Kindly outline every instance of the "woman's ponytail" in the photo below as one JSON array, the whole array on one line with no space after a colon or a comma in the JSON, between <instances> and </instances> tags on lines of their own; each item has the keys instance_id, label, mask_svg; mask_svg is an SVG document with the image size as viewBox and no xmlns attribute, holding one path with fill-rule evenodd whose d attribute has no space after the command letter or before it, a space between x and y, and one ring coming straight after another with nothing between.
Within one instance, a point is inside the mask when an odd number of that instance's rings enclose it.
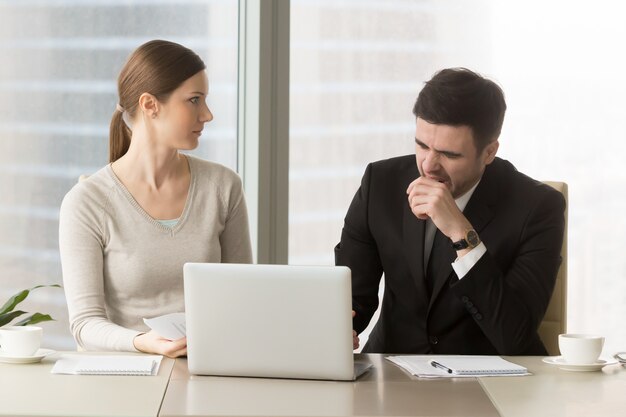
<instances>
[{"instance_id":1,"label":"woman's ponytail","mask_svg":"<svg viewBox=\"0 0 626 417\"><path fill-rule=\"evenodd\" d=\"M130 131L123 119L123 113L117 109L113 115L110 125L109 152L109 162L111 163L122 157L128 150L130 145Z\"/></svg>"}]
</instances>

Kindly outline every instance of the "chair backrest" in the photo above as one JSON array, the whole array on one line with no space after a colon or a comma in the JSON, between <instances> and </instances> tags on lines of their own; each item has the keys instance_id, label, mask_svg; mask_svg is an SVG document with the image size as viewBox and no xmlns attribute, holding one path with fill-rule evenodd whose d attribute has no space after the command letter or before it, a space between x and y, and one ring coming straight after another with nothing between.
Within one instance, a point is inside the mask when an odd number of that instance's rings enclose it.
<instances>
[{"instance_id":1,"label":"chair backrest","mask_svg":"<svg viewBox=\"0 0 626 417\"><path fill-rule=\"evenodd\" d=\"M564 215L565 219L565 224L563 242L561 253L562 261L557 276L555 287L544 318L539 327L538 333L550 355L559 355L558 340L558 334L566 333L567 325L567 242L568 220L568 188L566 183L560 182L544 181L544 183L561 192L566 200L566 207Z\"/></svg>"}]
</instances>

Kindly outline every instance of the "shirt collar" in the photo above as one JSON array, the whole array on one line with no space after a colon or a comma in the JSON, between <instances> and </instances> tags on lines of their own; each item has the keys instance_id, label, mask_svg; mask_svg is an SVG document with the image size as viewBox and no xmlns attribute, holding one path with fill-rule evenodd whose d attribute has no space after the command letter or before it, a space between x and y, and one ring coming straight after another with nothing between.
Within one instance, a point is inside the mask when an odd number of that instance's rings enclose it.
<instances>
[{"instance_id":1,"label":"shirt collar","mask_svg":"<svg viewBox=\"0 0 626 417\"><path fill-rule=\"evenodd\" d=\"M466 206L482 178L482 176L477 183L469 190L464 194L455 200L455 203L462 213L463 212Z\"/></svg>"}]
</instances>

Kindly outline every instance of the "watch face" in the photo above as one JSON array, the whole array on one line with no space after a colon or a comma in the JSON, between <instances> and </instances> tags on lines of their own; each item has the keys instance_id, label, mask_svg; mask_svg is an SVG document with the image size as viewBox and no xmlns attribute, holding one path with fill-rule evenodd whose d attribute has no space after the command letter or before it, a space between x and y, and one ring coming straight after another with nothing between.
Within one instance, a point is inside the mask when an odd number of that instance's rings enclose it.
<instances>
[{"instance_id":1,"label":"watch face","mask_svg":"<svg viewBox=\"0 0 626 417\"><path fill-rule=\"evenodd\" d=\"M480 242L480 240L477 234L474 230L469 230L466 236L466 239L471 247L476 247Z\"/></svg>"}]
</instances>

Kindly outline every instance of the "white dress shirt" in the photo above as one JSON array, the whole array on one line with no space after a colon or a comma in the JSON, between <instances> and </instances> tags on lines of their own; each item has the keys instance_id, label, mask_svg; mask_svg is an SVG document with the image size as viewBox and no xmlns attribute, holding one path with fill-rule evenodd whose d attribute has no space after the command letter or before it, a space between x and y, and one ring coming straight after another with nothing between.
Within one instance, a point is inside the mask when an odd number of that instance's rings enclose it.
<instances>
[{"instance_id":1,"label":"white dress shirt","mask_svg":"<svg viewBox=\"0 0 626 417\"><path fill-rule=\"evenodd\" d=\"M462 279L484 254L486 252L486 248L483 242L481 241L478 246L470 250L467 254L460 258L457 258L452 264L452 266L459 279ZM434 238L436 232L436 228L432 220L428 219L425 225L425 242L429 243L424 245L424 265L427 265L430 255ZM480 181L478 181L473 187L454 201L461 212L463 211Z\"/></svg>"}]
</instances>

